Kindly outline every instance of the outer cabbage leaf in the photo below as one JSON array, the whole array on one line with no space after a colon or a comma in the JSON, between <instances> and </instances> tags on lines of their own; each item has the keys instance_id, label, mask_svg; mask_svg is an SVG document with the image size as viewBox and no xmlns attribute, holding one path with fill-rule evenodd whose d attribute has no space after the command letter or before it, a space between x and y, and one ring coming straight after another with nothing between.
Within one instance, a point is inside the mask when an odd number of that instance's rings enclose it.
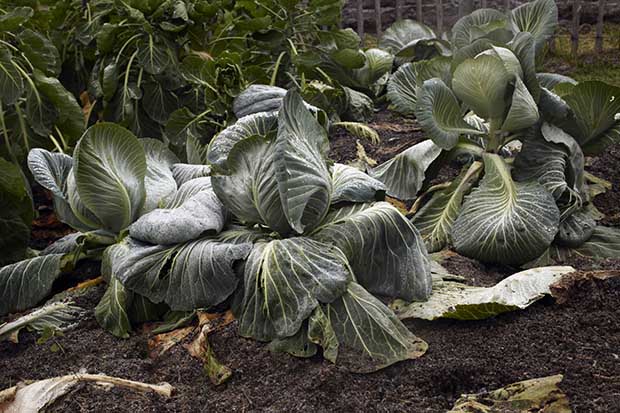
<instances>
[{"instance_id":1,"label":"outer cabbage leaf","mask_svg":"<svg viewBox=\"0 0 620 413\"><path fill-rule=\"evenodd\" d=\"M512 97L511 105L504 121L501 127L502 130L508 132L512 132L528 128L537 123L539 119L539 114L537 105L534 99L521 79L518 76L515 80L515 85Z\"/></svg>"},{"instance_id":2,"label":"outer cabbage leaf","mask_svg":"<svg viewBox=\"0 0 620 413\"><path fill-rule=\"evenodd\" d=\"M218 233L223 229L226 219L226 213L221 202L213 191L209 177L190 180L180 188L179 193L170 199L169 203L142 216L129 227L130 235L136 239L154 244L175 244L195 239L208 232Z\"/></svg>"},{"instance_id":3,"label":"outer cabbage leaf","mask_svg":"<svg viewBox=\"0 0 620 413\"><path fill-rule=\"evenodd\" d=\"M410 19L406 19L397 21L384 32L379 42L379 48L390 52L396 54L407 45L415 41L425 39L433 39L437 37L433 30L424 24Z\"/></svg>"},{"instance_id":4,"label":"outer cabbage leaf","mask_svg":"<svg viewBox=\"0 0 620 413\"><path fill-rule=\"evenodd\" d=\"M558 229L560 215L553 196L536 182L518 183L513 182L508 167L502 158L494 154L484 154L485 175L479 187L468 196L452 229L452 237L455 248L459 253L482 261L516 265L525 263L539 256L552 242Z\"/></svg>"},{"instance_id":5,"label":"outer cabbage leaf","mask_svg":"<svg viewBox=\"0 0 620 413\"><path fill-rule=\"evenodd\" d=\"M4 315L8 313L21 311L35 306L51 292L53 282L60 276L63 254L50 254L25 260L0 268L0 315Z\"/></svg>"},{"instance_id":6,"label":"outer cabbage leaf","mask_svg":"<svg viewBox=\"0 0 620 413\"><path fill-rule=\"evenodd\" d=\"M337 351L337 362L354 372L366 373L376 371L399 361L417 358L423 355L428 347L427 343L410 332L397 318L391 310L357 283L351 282L345 294L334 302L326 306L324 310L339 344ZM333 349L333 345L327 349Z\"/></svg>"},{"instance_id":7,"label":"outer cabbage leaf","mask_svg":"<svg viewBox=\"0 0 620 413\"><path fill-rule=\"evenodd\" d=\"M482 132L471 126L463 119L463 115L458 101L454 94L443 81L437 78L433 78L424 82L421 88L417 89L417 105L414 112L420 124L431 140L438 146L443 149L450 149L455 146L461 134L482 134Z\"/></svg>"},{"instance_id":8,"label":"outer cabbage leaf","mask_svg":"<svg viewBox=\"0 0 620 413\"><path fill-rule=\"evenodd\" d=\"M258 113L241 118L235 123L218 134L211 142L208 149L207 158L210 164L224 168L226 167L229 154L233 147L239 142L254 135L263 136L267 136L270 131L276 131L278 115L275 111L266 113Z\"/></svg>"},{"instance_id":9,"label":"outer cabbage leaf","mask_svg":"<svg viewBox=\"0 0 620 413\"><path fill-rule=\"evenodd\" d=\"M0 249L2 253L0 257L0 265L8 264L24 258L30 234L30 226L34 216L34 210L28 181L18 166L10 162L0 158L0 235Z\"/></svg>"},{"instance_id":10,"label":"outer cabbage leaf","mask_svg":"<svg viewBox=\"0 0 620 413\"><path fill-rule=\"evenodd\" d=\"M133 293L125 289L125 288L116 277L111 276L108 281L108 285L106 291L95 309L95 317L100 326L115 336L122 338L128 338L131 327L128 312L134 297Z\"/></svg>"},{"instance_id":11,"label":"outer cabbage leaf","mask_svg":"<svg viewBox=\"0 0 620 413\"><path fill-rule=\"evenodd\" d=\"M359 204L345 207L332 211L311 237L333 244L340 248L347 257L358 282L372 293L411 300L424 300L429 296L431 287L429 258L418 231L398 210L388 203L381 202L373 204Z\"/></svg>"},{"instance_id":12,"label":"outer cabbage leaf","mask_svg":"<svg viewBox=\"0 0 620 413\"><path fill-rule=\"evenodd\" d=\"M305 106L303 101L297 92L291 91L284 98L282 108L279 113L277 137L275 141L275 159L276 179L284 213L290 226L298 233L313 229L323 218L326 214L330 205L332 188L330 173L325 160L329 145L326 131L319 123Z\"/></svg>"},{"instance_id":13,"label":"outer cabbage leaf","mask_svg":"<svg viewBox=\"0 0 620 413\"><path fill-rule=\"evenodd\" d=\"M12 105L20 98L24 91L24 82L20 73L12 64L13 57L10 51L5 48L0 48L0 90L2 93L1 102L7 105Z\"/></svg>"},{"instance_id":14,"label":"outer cabbage leaf","mask_svg":"<svg viewBox=\"0 0 620 413\"><path fill-rule=\"evenodd\" d=\"M503 13L497 10L489 9L479 9L470 14L463 17L456 22L452 29L452 41L453 49L456 50L468 46L476 40L486 37L490 35L492 36L494 32L507 28L507 18Z\"/></svg>"},{"instance_id":15,"label":"outer cabbage leaf","mask_svg":"<svg viewBox=\"0 0 620 413\"><path fill-rule=\"evenodd\" d=\"M370 171L370 176L385 184L388 195L402 200L414 199L421 188L425 178L425 172L433 162L441 153L441 148L430 140L426 140L411 147Z\"/></svg>"},{"instance_id":16,"label":"outer cabbage leaf","mask_svg":"<svg viewBox=\"0 0 620 413\"><path fill-rule=\"evenodd\" d=\"M536 0L524 4L514 9L510 13L510 26L513 33L526 32L531 33L535 40L536 50L539 54L543 49L547 40L548 40L554 35L558 22L558 9L554 0Z\"/></svg>"},{"instance_id":17,"label":"outer cabbage leaf","mask_svg":"<svg viewBox=\"0 0 620 413\"><path fill-rule=\"evenodd\" d=\"M173 311L186 311L214 306L228 298L237 287L238 280L233 269L235 263L246 258L251 249L251 243L234 244L221 242L211 238L205 238L174 246L154 245L145 244L128 237L123 243L114 246L112 267L116 275L125 287L144 296L154 303L166 302Z\"/></svg>"},{"instance_id":18,"label":"outer cabbage leaf","mask_svg":"<svg viewBox=\"0 0 620 413\"><path fill-rule=\"evenodd\" d=\"M286 89L275 86L256 84L250 86L235 98L233 104L233 111L236 117L240 118L257 113L275 111L279 110L283 99L286 94Z\"/></svg>"},{"instance_id":19,"label":"outer cabbage leaf","mask_svg":"<svg viewBox=\"0 0 620 413\"><path fill-rule=\"evenodd\" d=\"M202 177L206 177L210 176L211 172L211 167L207 165L191 164L177 163L173 164L171 170L174 178L178 186L180 186L189 181L193 179Z\"/></svg>"},{"instance_id":20,"label":"outer cabbage leaf","mask_svg":"<svg viewBox=\"0 0 620 413\"><path fill-rule=\"evenodd\" d=\"M443 249L450 241L450 234L454 223L460 211L464 196L468 193L472 186L477 180L480 174L482 166L480 162L476 162L465 171L450 184L450 186L433 194L431 199L414 215L412 222L419 231L428 251L432 253Z\"/></svg>"},{"instance_id":21,"label":"outer cabbage leaf","mask_svg":"<svg viewBox=\"0 0 620 413\"><path fill-rule=\"evenodd\" d=\"M80 198L83 203L102 223L105 229L117 232L125 228L137 218L145 200L145 187L144 182L147 171L147 167L144 149L138 140L132 133L120 126L109 123L100 123L91 127L84 135L76 147L74 154L74 167L75 179Z\"/></svg>"},{"instance_id":22,"label":"outer cabbage leaf","mask_svg":"<svg viewBox=\"0 0 620 413\"><path fill-rule=\"evenodd\" d=\"M332 205L341 202L370 202L383 199L387 187L381 182L371 177L365 173L353 167L337 163L335 163L332 172L332 180L333 192L331 201Z\"/></svg>"},{"instance_id":23,"label":"outer cabbage leaf","mask_svg":"<svg viewBox=\"0 0 620 413\"><path fill-rule=\"evenodd\" d=\"M147 169L144 183L146 196L141 213L145 213L151 211L156 208L176 192L177 185L171 169L172 165L179 162L178 158L168 149L164 143L155 139L144 138L139 140L143 147L146 158Z\"/></svg>"},{"instance_id":24,"label":"outer cabbage leaf","mask_svg":"<svg viewBox=\"0 0 620 413\"><path fill-rule=\"evenodd\" d=\"M332 302L344 293L352 277L347 260L342 251L332 245L302 237L293 238L256 244L245 265L245 283L242 309L239 315L239 331L242 336L249 337L264 341L292 336L299 331L303 322L319 304Z\"/></svg>"}]
</instances>

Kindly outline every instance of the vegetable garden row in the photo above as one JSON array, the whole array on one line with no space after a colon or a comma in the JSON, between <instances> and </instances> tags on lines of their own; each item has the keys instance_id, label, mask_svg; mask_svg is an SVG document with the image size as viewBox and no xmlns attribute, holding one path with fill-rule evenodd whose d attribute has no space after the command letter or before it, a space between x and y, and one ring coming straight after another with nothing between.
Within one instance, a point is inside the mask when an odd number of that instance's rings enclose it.
<instances>
[{"instance_id":1,"label":"vegetable garden row","mask_svg":"<svg viewBox=\"0 0 620 413\"><path fill-rule=\"evenodd\" d=\"M539 72L559 18L554 0L536 0L508 12L482 8L460 19L450 33L438 38L430 27L411 20L400 20L383 33L376 48L364 48L354 30L338 28L342 4L331 0L289 1L116 0L56 1L26 6L0 1L0 135L0 229L0 316L20 312L45 304L33 313L0 326L0 338L16 338L26 326L44 335L73 326L83 313L66 293L50 297L54 286L84 260L99 260L107 289L94 312L100 327L122 339L145 322L159 321L158 334L190 324L199 312L232 310L241 336L269 343L269 349L307 358L316 354L351 371L367 373L424 354L429 346L400 321L406 318L481 319L527 305L549 291L549 285L575 269L559 265L571 257L616 258L620 255L620 229L598 224L603 217L592 200L609 189L610 183L585 171L586 159L620 141L620 88L598 81L578 82L563 75ZM367 123L378 108L387 106L404 118L416 117L426 139L376 167L336 163L328 158L330 139L337 127L362 140L380 139ZM461 289L432 255L448 248L480 262L512 266L517 274L489 289ZM34 211L31 186L35 182L52 194L56 217L75 231L38 252L28 247ZM455 179L438 182L439 170L456 159L465 166ZM207 371L215 382L224 380L212 354L207 352Z\"/></svg>"}]
</instances>

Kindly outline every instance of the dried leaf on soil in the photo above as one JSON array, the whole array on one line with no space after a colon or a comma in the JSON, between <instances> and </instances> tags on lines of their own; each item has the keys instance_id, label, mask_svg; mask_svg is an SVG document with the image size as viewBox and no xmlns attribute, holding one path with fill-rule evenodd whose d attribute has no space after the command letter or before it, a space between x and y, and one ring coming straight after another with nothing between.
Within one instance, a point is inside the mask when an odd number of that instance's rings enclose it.
<instances>
[{"instance_id":1,"label":"dried leaf on soil","mask_svg":"<svg viewBox=\"0 0 620 413\"><path fill-rule=\"evenodd\" d=\"M168 398L172 396L173 388L168 382L155 385L113 377L101 374L84 374L79 373L30 382L22 382L15 386L0 392L0 410L4 413L36 413L43 410L60 397L68 393L80 382L88 382L102 385L123 387L142 392L154 392Z\"/></svg>"},{"instance_id":2,"label":"dried leaf on soil","mask_svg":"<svg viewBox=\"0 0 620 413\"><path fill-rule=\"evenodd\" d=\"M197 338L191 343L185 346L186 348L192 356L197 358L203 361L204 370L211 382L215 385L221 384L228 380L232 375L232 371L226 366L220 363L215 356L213 349L208 340L208 334L211 330L209 324L203 325Z\"/></svg>"},{"instance_id":3,"label":"dried leaf on soil","mask_svg":"<svg viewBox=\"0 0 620 413\"><path fill-rule=\"evenodd\" d=\"M564 275L576 271L572 266L557 266L553 267L542 267L524 271L514 274L492 287L474 287L455 282L435 279L433 285L433 292L427 302L414 302L410 304L398 299L392 303L391 307L400 319L415 318L430 320L441 318L450 318L464 320L477 320L491 317L504 312L525 308L545 295L550 293L549 286Z\"/></svg>"},{"instance_id":4,"label":"dried leaf on soil","mask_svg":"<svg viewBox=\"0 0 620 413\"><path fill-rule=\"evenodd\" d=\"M571 409L566 395L557 385L564 379L562 374L532 379L514 383L493 391L474 394L463 394L448 413L518 413L537 412L560 413L570 413Z\"/></svg>"}]
</instances>

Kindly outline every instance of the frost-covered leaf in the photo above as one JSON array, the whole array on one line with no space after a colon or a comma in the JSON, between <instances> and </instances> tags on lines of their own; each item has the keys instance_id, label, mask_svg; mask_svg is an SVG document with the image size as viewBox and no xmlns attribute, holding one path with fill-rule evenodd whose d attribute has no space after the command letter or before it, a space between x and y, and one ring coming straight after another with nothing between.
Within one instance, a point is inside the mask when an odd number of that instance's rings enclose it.
<instances>
[{"instance_id":1,"label":"frost-covered leaf","mask_svg":"<svg viewBox=\"0 0 620 413\"><path fill-rule=\"evenodd\" d=\"M508 167L505 162L498 154L484 154L485 175L480 184L466 199L461 211L452 229L452 239L456 250L463 255L475 258L485 262L493 262L505 264L522 264L540 255L551 243L557 232L560 215L553 196L539 184L535 182L519 183L512 180Z\"/></svg>"},{"instance_id":2,"label":"frost-covered leaf","mask_svg":"<svg viewBox=\"0 0 620 413\"><path fill-rule=\"evenodd\" d=\"M220 242L211 238L205 238L178 245L149 245L127 237L124 242L115 246L112 263L115 274L127 289L145 296L154 303L165 302L173 311L186 311L214 306L224 301L236 289L238 281L233 269L235 263L246 258L251 248L250 243L236 244Z\"/></svg>"},{"instance_id":3,"label":"frost-covered leaf","mask_svg":"<svg viewBox=\"0 0 620 413\"><path fill-rule=\"evenodd\" d=\"M340 202L370 202L382 199L386 189L385 185L381 182L371 177L365 173L353 167L337 163L335 163L332 170L332 183L333 191L331 203L336 204Z\"/></svg>"},{"instance_id":4,"label":"frost-covered leaf","mask_svg":"<svg viewBox=\"0 0 620 413\"><path fill-rule=\"evenodd\" d=\"M325 159L329 146L327 133L324 129L305 106L298 92L290 91L284 98L282 108L279 113L277 137L275 141L275 155L274 160L277 184L284 213L290 226L298 233L313 229L323 219L330 205L332 188L331 183L331 177Z\"/></svg>"},{"instance_id":5,"label":"frost-covered leaf","mask_svg":"<svg viewBox=\"0 0 620 413\"><path fill-rule=\"evenodd\" d=\"M0 341L7 339L16 343L18 342L18 336L20 331L25 328L41 333L47 331L64 331L76 325L80 318L84 313L83 309L70 303L60 302L48 304L10 322L0 325Z\"/></svg>"},{"instance_id":6,"label":"frost-covered leaf","mask_svg":"<svg viewBox=\"0 0 620 413\"><path fill-rule=\"evenodd\" d=\"M346 255L358 282L372 293L407 299L425 299L430 293L430 263L422 240L417 230L395 207L385 201L373 204L358 204L340 208L331 212L311 237L338 246Z\"/></svg>"},{"instance_id":7,"label":"frost-covered leaf","mask_svg":"<svg viewBox=\"0 0 620 413\"><path fill-rule=\"evenodd\" d=\"M354 372L365 373L376 371L399 361L417 358L423 355L428 347L427 343L413 334L402 324L388 307L355 282L351 282L346 292L339 298L325 307L325 312L339 343L338 350L337 363Z\"/></svg>"},{"instance_id":8,"label":"frost-covered leaf","mask_svg":"<svg viewBox=\"0 0 620 413\"><path fill-rule=\"evenodd\" d=\"M384 184L387 188L386 193L390 196L403 200L414 199L421 188L425 178L425 173L434 160L441 154L441 148L435 144L432 140L425 140L400 153L391 159L376 167L369 171L369 175Z\"/></svg>"},{"instance_id":9,"label":"frost-covered leaf","mask_svg":"<svg viewBox=\"0 0 620 413\"><path fill-rule=\"evenodd\" d=\"M450 149L455 146L461 134L470 134L475 135L483 133L464 121L461 108L454 94L443 81L437 78L433 78L424 82L421 87L417 89L417 105L414 112L421 126L431 140L438 146L443 149Z\"/></svg>"},{"instance_id":10,"label":"frost-covered leaf","mask_svg":"<svg viewBox=\"0 0 620 413\"><path fill-rule=\"evenodd\" d=\"M225 168L227 165L229 154L233 147L239 142L245 139L256 135L264 137L269 133L277 129L278 116L277 112L271 112L265 113L261 112L238 119L234 124L225 129L216 136L211 142L208 149L207 158L210 164Z\"/></svg>"},{"instance_id":11,"label":"frost-covered leaf","mask_svg":"<svg viewBox=\"0 0 620 413\"><path fill-rule=\"evenodd\" d=\"M417 318L428 320L433 320L441 318L449 318L461 320L479 320L494 316L501 313L525 308L541 298L545 295L550 293L549 286L560 279L563 275L576 271L572 266L555 266L529 269L512 275L492 287L475 287L452 281L436 280L433 284L433 292L427 301L410 303L399 300L392 303L391 307L400 319Z\"/></svg>"},{"instance_id":12,"label":"frost-covered leaf","mask_svg":"<svg viewBox=\"0 0 620 413\"><path fill-rule=\"evenodd\" d=\"M28 259L0 268L0 315L24 310L34 306L51 293L53 282L60 276L61 270L61 261L64 255L62 254L51 254Z\"/></svg>"},{"instance_id":13,"label":"frost-covered leaf","mask_svg":"<svg viewBox=\"0 0 620 413\"><path fill-rule=\"evenodd\" d=\"M173 195L177 188L177 184L174 177L171 169L173 164L178 163L178 158L168 149L164 143L155 139L143 138L139 140L143 147L147 164L146 175L144 181L146 196L141 213L145 213L151 211L160 205Z\"/></svg>"},{"instance_id":14,"label":"frost-covered leaf","mask_svg":"<svg viewBox=\"0 0 620 413\"><path fill-rule=\"evenodd\" d=\"M179 187L188 181L197 178L210 176L211 172L211 167L207 165L177 163L173 164L171 169L174 178L176 182Z\"/></svg>"},{"instance_id":15,"label":"frost-covered leaf","mask_svg":"<svg viewBox=\"0 0 620 413\"><path fill-rule=\"evenodd\" d=\"M596 226L596 222L591 213L587 209L583 208L572 213L563 220L560 224L558 232L555 239L555 243L567 247L576 248L580 246L590 239L594 232Z\"/></svg>"},{"instance_id":16,"label":"frost-covered leaf","mask_svg":"<svg viewBox=\"0 0 620 413\"><path fill-rule=\"evenodd\" d=\"M113 274L108 280L108 285L106 291L100 301L95 308L95 317L100 326L110 333L117 337L124 338L128 338L131 330L131 325L128 314L129 308L133 299L133 293L127 290Z\"/></svg>"},{"instance_id":17,"label":"frost-covered leaf","mask_svg":"<svg viewBox=\"0 0 620 413\"><path fill-rule=\"evenodd\" d=\"M76 147L74 154L74 170L77 187L81 201L103 224L106 229L117 232L125 228L137 218L145 200L145 186L144 182L147 171L147 164L144 150L138 139L129 131L118 125L110 123L99 123L88 129Z\"/></svg>"},{"instance_id":18,"label":"frost-covered leaf","mask_svg":"<svg viewBox=\"0 0 620 413\"><path fill-rule=\"evenodd\" d=\"M242 309L239 315L239 332L243 336L265 341L294 335L301 327L302 323L320 303L331 303L346 291L347 285L352 278L347 259L339 249L329 244L302 237L285 239L256 244L245 265L245 282Z\"/></svg>"},{"instance_id":19,"label":"frost-covered leaf","mask_svg":"<svg viewBox=\"0 0 620 413\"><path fill-rule=\"evenodd\" d=\"M134 238L154 244L166 245L179 243L195 239L208 232L219 233L225 225L226 213L221 202L213 191L209 177L192 179L179 188L179 192L160 208L154 210L142 216L129 227L129 233Z\"/></svg>"},{"instance_id":20,"label":"frost-covered leaf","mask_svg":"<svg viewBox=\"0 0 620 413\"><path fill-rule=\"evenodd\" d=\"M260 223L266 225L273 230L283 234L289 233L291 229L284 213L277 182L275 166L275 150L273 140L268 140L257 136L253 136L236 144L228 156L228 163L229 169L227 174L214 174L211 178L214 190L220 200L233 215L242 222L248 224Z\"/></svg>"},{"instance_id":21,"label":"frost-covered leaf","mask_svg":"<svg viewBox=\"0 0 620 413\"><path fill-rule=\"evenodd\" d=\"M466 195L478 179L481 172L481 162L476 162L465 171L450 184L450 186L434 193L431 198L413 217L412 222L416 228L420 231L421 236L425 243L428 251L432 253L443 249L450 241L450 234L454 223L460 211L464 196Z\"/></svg>"},{"instance_id":22,"label":"frost-covered leaf","mask_svg":"<svg viewBox=\"0 0 620 413\"><path fill-rule=\"evenodd\" d=\"M236 117L240 118L257 113L275 111L279 110L283 99L286 94L286 89L275 86L256 84L250 86L235 98L233 104L233 111Z\"/></svg>"}]
</instances>

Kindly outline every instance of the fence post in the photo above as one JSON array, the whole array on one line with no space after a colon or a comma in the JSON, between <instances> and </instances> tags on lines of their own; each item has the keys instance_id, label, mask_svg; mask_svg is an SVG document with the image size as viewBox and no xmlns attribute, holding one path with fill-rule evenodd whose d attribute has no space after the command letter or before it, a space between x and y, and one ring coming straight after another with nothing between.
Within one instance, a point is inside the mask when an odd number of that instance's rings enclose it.
<instances>
[{"instance_id":1,"label":"fence post","mask_svg":"<svg viewBox=\"0 0 620 413\"><path fill-rule=\"evenodd\" d=\"M604 44L603 34L604 24L605 8L606 0L599 0L598 11L597 23L596 30L595 49L597 53L602 53Z\"/></svg>"},{"instance_id":2,"label":"fence post","mask_svg":"<svg viewBox=\"0 0 620 413\"><path fill-rule=\"evenodd\" d=\"M403 4L403 0L396 0L395 4L396 12L396 20L401 20L402 18L402 12Z\"/></svg>"},{"instance_id":3,"label":"fence post","mask_svg":"<svg viewBox=\"0 0 620 413\"><path fill-rule=\"evenodd\" d=\"M416 7L416 20L421 23L423 23L423 0L417 0Z\"/></svg>"},{"instance_id":4,"label":"fence post","mask_svg":"<svg viewBox=\"0 0 620 413\"><path fill-rule=\"evenodd\" d=\"M437 35L440 36L443 32L444 21L443 4L443 0L436 0L436 13L437 31Z\"/></svg>"},{"instance_id":5,"label":"fence post","mask_svg":"<svg viewBox=\"0 0 620 413\"><path fill-rule=\"evenodd\" d=\"M364 34L364 0L357 0L357 31L360 38L363 42Z\"/></svg>"},{"instance_id":6,"label":"fence post","mask_svg":"<svg viewBox=\"0 0 620 413\"><path fill-rule=\"evenodd\" d=\"M571 42L571 52L573 57L577 57L578 53L579 43L580 19L581 7L581 0L573 0L572 17Z\"/></svg>"},{"instance_id":7,"label":"fence post","mask_svg":"<svg viewBox=\"0 0 620 413\"><path fill-rule=\"evenodd\" d=\"M381 35L382 26L381 21L381 0L375 0L375 4L376 22L376 31L377 37Z\"/></svg>"},{"instance_id":8,"label":"fence post","mask_svg":"<svg viewBox=\"0 0 620 413\"><path fill-rule=\"evenodd\" d=\"M511 0L505 0L504 3L505 9L506 11L510 11L511 9Z\"/></svg>"},{"instance_id":9,"label":"fence post","mask_svg":"<svg viewBox=\"0 0 620 413\"><path fill-rule=\"evenodd\" d=\"M481 8L487 8L488 6L488 1L486 0L481 0Z\"/></svg>"}]
</instances>

